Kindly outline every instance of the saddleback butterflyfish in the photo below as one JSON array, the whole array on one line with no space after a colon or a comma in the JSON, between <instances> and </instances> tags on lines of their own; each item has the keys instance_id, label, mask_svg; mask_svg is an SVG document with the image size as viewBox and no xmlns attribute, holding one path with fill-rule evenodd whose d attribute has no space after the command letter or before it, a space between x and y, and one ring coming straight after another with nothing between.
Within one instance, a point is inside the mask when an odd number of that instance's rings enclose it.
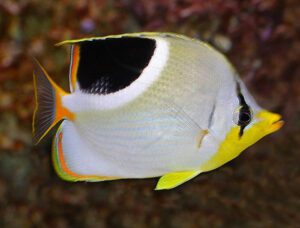
<instances>
[{"instance_id":1,"label":"saddleback butterflyfish","mask_svg":"<svg viewBox=\"0 0 300 228\"><path fill-rule=\"evenodd\" d=\"M61 178L70 181L103 181L119 179L161 177L155 189L168 189L176 187L201 173L215 169L235 158L244 150L266 135L276 131L284 124L280 115L269 112L259 107L250 94L232 66L224 56L206 43L180 35L167 33L136 33L65 41L59 45L69 44L71 48L71 58L69 74L70 93L63 91L49 76L41 65L37 61L34 73L34 82L36 98L36 107L33 120L33 133L36 144L57 124L61 123L54 138L52 154L55 169Z\"/></svg>"}]
</instances>

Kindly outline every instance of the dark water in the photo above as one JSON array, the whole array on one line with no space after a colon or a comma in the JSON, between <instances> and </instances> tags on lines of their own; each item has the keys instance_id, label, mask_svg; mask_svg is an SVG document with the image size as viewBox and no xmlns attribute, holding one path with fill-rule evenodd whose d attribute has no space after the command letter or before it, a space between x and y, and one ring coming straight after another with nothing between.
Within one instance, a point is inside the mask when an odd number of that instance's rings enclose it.
<instances>
[{"instance_id":1,"label":"dark water","mask_svg":"<svg viewBox=\"0 0 300 228\"><path fill-rule=\"evenodd\" d=\"M300 4L298 0L278 1L274 0L260 1L199 1L193 0L173 1L169 0L141 1L126 0L112 1L49 1L27 0L22 1L0 0L0 227L71 227L212 227L242 227L298 227L300 220L300 153L299 149L300 139L300 35L299 26ZM234 64L259 104L268 109L282 114L286 122L285 127L278 132L265 138L247 150L238 158L217 170L200 176L173 190L157 192L153 190L156 180L129 180L101 183L70 183L60 180L54 172L50 159L51 136L37 147L32 146L31 131L31 120L34 107L34 101L32 81L32 56L38 58L57 82L67 89L68 59L68 47L54 47L55 43L67 39L130 32L135 31L168 31L181 33L206 40L223 52Z\"/></svg>"}]
</instances>

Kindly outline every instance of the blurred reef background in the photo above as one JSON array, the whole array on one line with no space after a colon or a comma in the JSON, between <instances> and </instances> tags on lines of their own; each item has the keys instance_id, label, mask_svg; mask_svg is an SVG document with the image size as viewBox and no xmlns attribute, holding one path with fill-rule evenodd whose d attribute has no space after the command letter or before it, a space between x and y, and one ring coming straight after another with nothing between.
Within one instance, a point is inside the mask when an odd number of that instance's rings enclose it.
<instances>
[{"instance_id":1,"label":"blurred reef background","mask_svg":"<svg viewBox=\"0 0 300 228\"><path fill-rule=\"evenodd\" d=\"M300 0L247 0L243 1L227 0L114 0L82 0L78 1L66 0L43 1L39 0L0 0L0 227L243 227L299 227L300 221L300 22ZM60 180L53 170L50 157L51 137L49 136L39 146L33 146L31 135L31 121L34 108L34 99L32 77L32 57L36 57L48 71L58 84L68 89L69 47L54 47L55 43L68 39L132 32L137 31L164 31L180 33L207 41L224 53L231 60L259 104L263 107L282 114L286 123L280 131L265 138L244 152L241 156L217 170L200 176L171 191L153 191L157 179L139 180L127 180L99 183L71 183Z\"/></svg>"}]
</instances>

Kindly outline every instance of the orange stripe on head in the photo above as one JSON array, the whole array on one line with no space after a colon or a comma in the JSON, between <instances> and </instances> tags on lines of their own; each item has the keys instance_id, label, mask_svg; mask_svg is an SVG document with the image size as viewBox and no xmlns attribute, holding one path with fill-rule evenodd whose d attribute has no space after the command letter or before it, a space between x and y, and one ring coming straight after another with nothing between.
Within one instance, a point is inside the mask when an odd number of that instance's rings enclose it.
<instances>
[{"instance_id":1,"label":"orange stripe on head","mask_svg":"<svg viewBox=\"0 0 300 228\"><path fill-rule=\"evenodd\" d=\"M80 46L78 45L74 45L73 48L72 64L71 73L71 80L70 82L73 89L74 91L76 87L77 76L77 72L80 58Z\"/></svg>"},{"instance_id":2,"label":"orange stripe on head","mask_svg":"<svg viewBox=\"0 0 300 228\"><path fill-rule=\"evenodd\" d=\"M63 156L62 139L62 132L60 132L58 138L57 148L58 152L58 156L60 164L60 166L63 172L72 178L73 178L76 180L82 180L93 181L110 180L119 179L121 178L115 177L106 176L88 175L83 175L77 174L69 169L65 161L64 154Z\"/></svg>"}]
</instances>

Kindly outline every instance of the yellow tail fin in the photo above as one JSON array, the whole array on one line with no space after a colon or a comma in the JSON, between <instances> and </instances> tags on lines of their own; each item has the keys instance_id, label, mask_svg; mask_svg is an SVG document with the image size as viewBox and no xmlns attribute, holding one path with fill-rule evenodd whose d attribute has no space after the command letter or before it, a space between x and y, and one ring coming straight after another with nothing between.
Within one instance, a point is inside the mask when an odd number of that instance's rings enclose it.
<instances>
[{"instance_id":1,"label":"yellow tail fin","mask_svg":"<svg viewBox=\"0 0 300 228\"><path fill-rule=\"evenodd\" d=\"M33 117L33 123L32 125L33 129L33 133L34 143L38 144L45 135L62 119L67 118L72 120L74 117L74 115L62 105L62 96L68 94L58 86L50 77L45 70L36 59L35 61L35 68L34 72L33 77L35 92L35 101L36 105Z\"/></svg>"}]
</instances>

